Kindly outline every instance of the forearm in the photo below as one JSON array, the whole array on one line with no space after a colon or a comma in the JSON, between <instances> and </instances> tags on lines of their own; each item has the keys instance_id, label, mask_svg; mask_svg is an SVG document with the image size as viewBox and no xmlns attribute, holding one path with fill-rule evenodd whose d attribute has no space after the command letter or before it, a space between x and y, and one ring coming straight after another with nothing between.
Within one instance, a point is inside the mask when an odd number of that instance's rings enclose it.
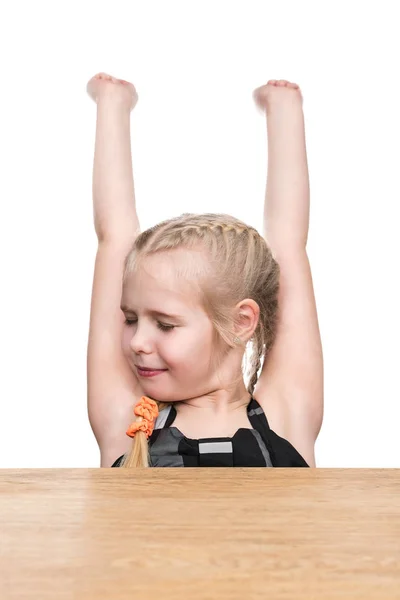
<instances>
[{"instance_id":1,"label":"forearm","mask_svg":"<svg viewBox=\"0 0 400 600\"><path fill-rule=\"evenodd\" d=\"M93 175L93 201L95 230L99 241L111 240L122 241L130 237L133 239L139 230L139 223L136 209L132 163L130 131L130 112L129 108L119 103L112 92L98 101Z\"/></svg>"},{"instance_id":2,"label":"forearm","mask_svg":"<svg viewBox=\"0 0 400 600\"><path fill-rule=\"evenodd\" d=\"M306 147L303 110L300 102L293 101L280 105L273 106L267 115L268 149L268 163L264 213L264 234L271 247L297 248L306 246L309 226L310 191Z\"/></svg>"}]
</instances>

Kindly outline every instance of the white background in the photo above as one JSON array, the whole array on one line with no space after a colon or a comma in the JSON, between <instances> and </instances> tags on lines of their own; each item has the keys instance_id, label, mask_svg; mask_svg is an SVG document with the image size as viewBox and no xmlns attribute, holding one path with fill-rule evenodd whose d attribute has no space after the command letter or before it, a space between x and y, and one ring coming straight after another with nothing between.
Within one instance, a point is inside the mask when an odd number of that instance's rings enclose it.
<instances>
[{"instance_id":1,"label":"white background","mask_svg":"<svg viewBox=\"0 0 400 600\"><path fill-rule=\"evenodd\" d=\"M399 370L399 179L400 95L398 61L400 49L395 2L173 1L114 2L18 2L1 9L1 108L0 112L1 288L0 467L99 467L99 451L88 421L86 393L86 356L91 287L97 242L93 225L91 191L96 108L85 92L88 79L100 70L134 82L140 99L132 115L132 146L137 206L142 230L162 219L185 212L229 212L261 230L267 163L265 118L255 109L251 91L272 78L298 82L303 92L311 191L311 210L308 252L312 268L324 352L325 374L325 420L316 445L317 467L400 467L399 407L400 395Z\"/></svg>"}]
</instances>

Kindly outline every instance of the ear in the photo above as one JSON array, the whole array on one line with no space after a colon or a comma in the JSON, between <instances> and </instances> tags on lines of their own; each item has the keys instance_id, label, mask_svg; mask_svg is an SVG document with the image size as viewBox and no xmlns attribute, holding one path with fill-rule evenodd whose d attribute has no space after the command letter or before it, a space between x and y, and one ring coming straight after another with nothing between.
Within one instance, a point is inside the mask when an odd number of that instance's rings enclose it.
<instances>
[{"instance_id":1,"label":"ear","mask_svg":"<svg viewBox=\"0 0 400 600\"><path fill-rule=\"evenodd\" d=\"M253 335L258 324L260 311L259 306L253 299L245 299L238 303L235 308L235 333L243 342L247 342Z\"/></svg>"}]
</instances>

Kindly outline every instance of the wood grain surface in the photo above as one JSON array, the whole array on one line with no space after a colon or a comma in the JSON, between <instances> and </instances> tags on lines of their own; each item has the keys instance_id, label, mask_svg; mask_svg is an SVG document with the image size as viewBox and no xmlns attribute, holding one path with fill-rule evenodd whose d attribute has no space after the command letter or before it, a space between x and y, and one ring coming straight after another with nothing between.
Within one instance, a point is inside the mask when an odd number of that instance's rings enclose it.
<instances>
[{"instance_id":1,"label":"wood grain surface","mask_svg":"<svg viewBox=\"0 0 400 600\"><path fill-rule=\"evenodd\" d=\"M391 600L400 598L400 469L291 469L168 468L162 469L0 469L0 599L83 599L87 600L152 599L275 599L318 600L338 598Z\"/></svg>"}]
</instances>

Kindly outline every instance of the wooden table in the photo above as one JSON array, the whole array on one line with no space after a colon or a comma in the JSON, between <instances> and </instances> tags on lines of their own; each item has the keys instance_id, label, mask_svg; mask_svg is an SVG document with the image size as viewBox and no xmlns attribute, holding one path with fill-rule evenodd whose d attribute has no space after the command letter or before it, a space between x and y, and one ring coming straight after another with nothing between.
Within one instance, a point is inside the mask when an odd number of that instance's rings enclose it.
<instances>
[{"instance_id":1,"label":"wooden table","mask_svg":"<svg viewBox=\"0 0 400 600\"><path fill-rule=\"evenodd\" d=\"M334 598L400 600L400 469L211 469L159 469L0 469L0 599L62 599L109 600L129 599L192 600L273 599L318 600Z\"/></svg>"}]
</instances>

